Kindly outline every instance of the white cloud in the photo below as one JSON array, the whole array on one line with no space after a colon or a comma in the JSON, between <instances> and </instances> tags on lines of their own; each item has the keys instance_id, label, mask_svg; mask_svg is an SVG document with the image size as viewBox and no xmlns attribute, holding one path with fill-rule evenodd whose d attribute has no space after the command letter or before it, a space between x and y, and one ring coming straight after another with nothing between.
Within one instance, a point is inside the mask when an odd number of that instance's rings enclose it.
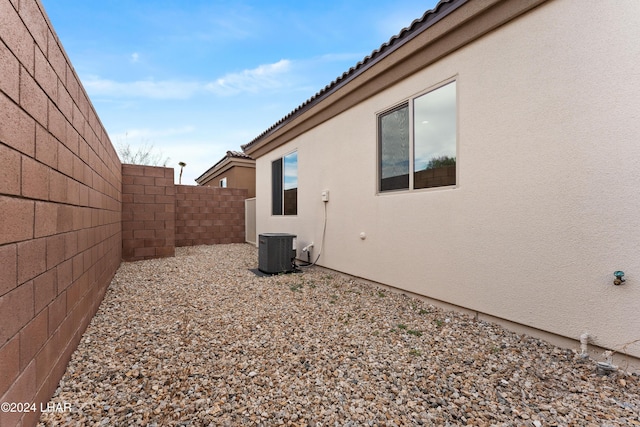
<instances>
[{"instance_id":1,"label":"white cloud","mask_svg":"<svg viewBox=\"0 0 640 427\"><path fill-rule=\"evenodd\" d=\"M85 88L91 96L97 96L117 98L181 99L188 99L199 93L208 92L218 95L234 95L240 93L258 93L265 90L271 90L281 88L291 83L292 79L292 61L284 59L275 63L259 65L258 67L228 74L212 82L205 82L174 80L167 80L157 81L153 79L141 80L130 82L120 82L103 78L93 75L82 80ZM137 53L133 53L132 59L137 61L139 57Z\"/></svg>"},{"instance_id":2,"label":"white cloud","mask_svg":"<svg viewBox=\"0 0 640 427\"><path fill-rule=\"evenodd\" d=\"M261 65L256 68L228 74L206 85L206 89L218 95L231 95L244 92L256 93L266 89L275 89L280 88L286 84L286 78L292 67L292 61L284 59L275 63Z\"/></svg>"},{"instance_id":3,"label":"white cloud","mask_svg":"<svg viewBox=\"0 0 640 427\"><path fill-rule=\"evenodd\" d=\"M132 98L171 99L185 99L189 98L198 91L201 85L195 82L182 81L176 80L157 81L153 80L146 80L130 82L118 82L106 79L102 79L97 76L90 76L82 81L84 86L91 96L127 97Z\"/></svg>"},{"instance_id":4,"label":"white cloud","mask_svg":"<svg viewBox=\"0 0 640 427\"><path fill-rule=\"evenodd\" d=\"M151 130L153 129L129 129L123 132L111 135L110 134L111 141L131 141L132 144L141 141L149 140L191 133L196 130L194 126L184 126L179 128L170 128Z\"/></svg>"},{"instance_id":5,"label":"white cloud","mask_svg":"<svg viewBox=\"0 0 640 427\"><path fill-rule=\"evenodd\" d=\"M135 53L131 54L131 59L130 59L132 63L137 63L139 60L139 54L137 52L133 52Z\"/></svg>"}]
</instances>

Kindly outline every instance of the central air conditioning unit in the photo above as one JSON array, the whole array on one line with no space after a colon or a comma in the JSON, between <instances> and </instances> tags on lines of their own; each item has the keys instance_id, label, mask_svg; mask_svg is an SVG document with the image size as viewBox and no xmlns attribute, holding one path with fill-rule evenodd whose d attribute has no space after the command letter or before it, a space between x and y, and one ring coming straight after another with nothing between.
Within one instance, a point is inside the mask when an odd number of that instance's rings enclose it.
<instances>
[{"instance_id":1,"label":"central air conditioning unit","mask_svg":"<svg viewBox=\"0 0 640 427\"><path fill-rule=\"evenodd\" d=\"M258 269L262 272L269 274L286 273L294 271L294 261L296 257L296 242L295 244L296 235L281 233L266 233L259 235L259 264Z\"/></svg>"}]
</instances>

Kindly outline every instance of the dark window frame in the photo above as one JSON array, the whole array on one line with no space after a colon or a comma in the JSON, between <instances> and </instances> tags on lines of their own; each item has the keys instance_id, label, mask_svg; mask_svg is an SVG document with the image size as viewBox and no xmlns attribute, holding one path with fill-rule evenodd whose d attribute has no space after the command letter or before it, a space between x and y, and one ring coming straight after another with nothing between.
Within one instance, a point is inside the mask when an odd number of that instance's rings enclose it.
<instances>
[{"instance_id":1,"label":"dark window frame","mask_svg":"<svg viewBox=\"0 0 640 427\"><path fill-rule=\"evenodd\" d=\"M297 215L297 150L291 152L273 161L272 162L271 180L272 184L272 209L271 211L273 216L293 216ZM294 154L296 155L296 187L289 189L285 189L286 172L285 170L287 165L286 158Z\"/></svg>"}]
</instances>

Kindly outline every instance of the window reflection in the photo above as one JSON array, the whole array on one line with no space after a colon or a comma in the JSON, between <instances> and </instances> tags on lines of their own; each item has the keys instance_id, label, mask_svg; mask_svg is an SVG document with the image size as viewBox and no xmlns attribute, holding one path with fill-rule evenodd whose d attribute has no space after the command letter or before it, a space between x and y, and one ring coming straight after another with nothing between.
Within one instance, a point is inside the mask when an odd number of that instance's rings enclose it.
<instances>
[{"instance_id":1,"label":"window reflection","mask_svg":"<svg viewBox=\"0 0 640 427\"><path fill-rule=\"evenodd\" d=\"M298 178L298 162L297 151L283 157L283 184L284 192L283 196L284 208L284 215L297 215L297 200Z\"/></svg>"},{"instance_id":2,"label":"window reflection","mask_svg":"<svg viewBox=\"0 0 640 427\"><path fill-rule=\"evenodd\" d=\"M452 185L456 184L456 83L452 82L446 85L419 97L414 100L414 188L425 188Z\"/></svg>"},{"instance_id":3,"label":"window reflection","mask_svg":"<svg viewBox=\"0 0 640 427\"><path fill-rule=\"evenodd\" d=\"M380 116L379 120L380 158L380 191L384 191L398 189L405 189L409 187L409 149L410 145L409 136L409 108L407 104L397 109Z\"/></svg>"}]
</instances>

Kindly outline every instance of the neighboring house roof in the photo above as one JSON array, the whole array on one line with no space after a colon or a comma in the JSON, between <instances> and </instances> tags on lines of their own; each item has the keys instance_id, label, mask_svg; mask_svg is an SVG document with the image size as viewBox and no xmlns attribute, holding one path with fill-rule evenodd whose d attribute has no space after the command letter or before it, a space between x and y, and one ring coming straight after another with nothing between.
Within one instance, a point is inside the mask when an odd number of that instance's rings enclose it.
<instances>
[{"instance_id":1,"label":"neighboring house roof","mask_svg":"<svg viewBox=\"0 0 640 427\"><path fill-rule=\"evenodd\" d=\"M235 151L227 151L226 155L210 168L205 172L194 180L199 184L205 181L207 177L210 177L222 171L226 166L231 165L234 159L240 161L235 163L237 164L239 163L252 164L255 162L252 157L243 152Z\"/></svg>"},{"instance_id":2,"label":"neighboring house roof","mask_svg":"<svg viewBox=\"0 0 640 427\"><path fill-rule=\"evenodd\" d=\"M429 10L420 18L413 21L410 26L402 29L399 34L395 35L391 39L362 60L303 103L285 117L281 119L249 143L242 145L242 149L246 151L263 138L305 111L318 102L328 96L337 89L346 84L355 77L422 31L441 19L460 6L470 0L441 0L434 9Z\"/></svg>"}]
</instances>

